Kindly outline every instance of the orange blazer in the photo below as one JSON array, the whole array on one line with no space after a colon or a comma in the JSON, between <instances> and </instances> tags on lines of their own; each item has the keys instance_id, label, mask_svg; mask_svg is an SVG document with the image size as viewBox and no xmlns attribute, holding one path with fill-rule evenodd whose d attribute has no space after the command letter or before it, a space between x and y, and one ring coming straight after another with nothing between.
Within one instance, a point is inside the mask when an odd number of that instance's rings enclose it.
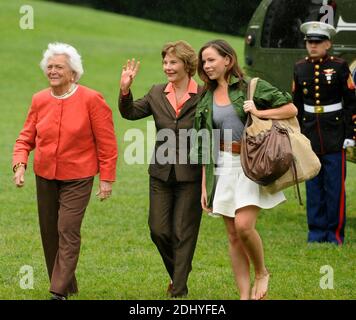
<instances>
[{"instance_id":1,"label":"orange blazer","mask_svg":"<svg viewBox=\"0 0 356 320\"><path fill-rule=\"evenodd\" d=\"M111 110L100 93L79 84L76 92L66 99L58 99L53 97L49 88L36 93L32 99L32 103L23 128L15 144L13 154L13 166L20 162L27 164L30 151L35 149L34 162L34 170L35 174L47 179L65 180L78 179L94 176L99 172L100 180L115 181L116 173L117 145Z\"/></svg>"}]
</instances>

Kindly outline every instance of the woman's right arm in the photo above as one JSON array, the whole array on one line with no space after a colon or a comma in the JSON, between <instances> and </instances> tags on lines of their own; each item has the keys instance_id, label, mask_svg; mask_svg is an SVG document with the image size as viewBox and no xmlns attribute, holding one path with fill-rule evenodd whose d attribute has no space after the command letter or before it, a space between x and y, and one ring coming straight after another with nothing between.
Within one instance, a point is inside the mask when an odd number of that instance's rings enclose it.
<instances>
[{"instance_id":1,"label":"woman's right arm","mask_svg":"<svg viewBox=\"0 0 356 320\"><path fill-rule=\"evenodd\" d=\"M201 205L204 211L208 212L212 212L212 209L207 207L207 199L206 182L206 174L205 165L202 165L202 188L201 201Z\"/></svg>"},{"instance_id":2,"label":"woman's right arm","mask_svg":"<svg viewBox=\"0 0 356 320\"><path fill-rule=\"evenodd\" d=\"M13 153L12 167L14 172L13 181L17 187L22 187L24 184L24 176L28 160L29 153L34 149L36 145L35 143L37 131L36 130L37 115L32 104L26 119L24 126L19 135L14 146Z\"/></svg>"},{"instance_id":3,"label":"woman's right arm","mask_svg":"<svg viewBox=\"0 0 356 320\"><path fill-rule=\"evenodd\" d=\"M130 88L132 84L134 79L138 72L140 64L140 62L135 62L135 58L127 61L126 65L123 66L120 82L120 91L118 104L119 106L119 110L123 118L130 120L135 120L143 118L152 115L150 104L146 96L139 100L133 101L133 97Z\"/></svg>"}]
</instances>

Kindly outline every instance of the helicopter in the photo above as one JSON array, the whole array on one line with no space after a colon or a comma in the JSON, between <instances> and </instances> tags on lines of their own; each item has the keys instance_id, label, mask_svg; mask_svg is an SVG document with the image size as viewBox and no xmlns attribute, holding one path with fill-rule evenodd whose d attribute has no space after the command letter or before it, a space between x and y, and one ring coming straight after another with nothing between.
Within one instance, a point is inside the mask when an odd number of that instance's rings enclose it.
<instances>
[{"instance_id":1,"label":"helicopter","mask_svg":"<svg viewBox=\"0 0 356 320\"><path fill-rule=\"evenodd\" d=\"M341 57L348 62L353 79L356 84L356 0L350 0L262 0L253 15L248 25L246 34L244 55L245 61L245 71L249 77L261 77L280 89L291 93L292 87L294 64L308 55L305 47L304 34L299 30L302 23L310 21L319 21L328 23L336 27L336 34L332 40L333 45L329 51L329 55ZM347 159L356 163L356 148L351 148L347 153Z\"/></svg>"}]
</instances>

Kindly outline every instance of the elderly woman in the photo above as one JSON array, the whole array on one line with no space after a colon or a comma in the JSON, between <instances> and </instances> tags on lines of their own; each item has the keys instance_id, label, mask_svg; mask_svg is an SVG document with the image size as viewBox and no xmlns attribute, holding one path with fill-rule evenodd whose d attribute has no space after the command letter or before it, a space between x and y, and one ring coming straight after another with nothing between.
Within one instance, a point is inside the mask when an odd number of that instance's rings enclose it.
<instances>
[{"instance_id":1,"label":"elderly woman","mask_svg":"<svg viewBox=\"0 0 356 320\"><path fill-rule=\"evenodd\" d=\"M48 272L51 284L52 299L65 300L68 295L74 294L78 291L75 272L79 256L81 239L80 230L83 217L90 198L94 177L99 171L100 175L99 190L97 194L102 201L111 195L112 187L116 174L117 146L111 110L99 92L77 84L83 73L81 58L76 49L69 45L61 43L48 44L40 65L48 79L50 87L35 94L23 128L14 146L13 159L14 182L18 188L24 185L24 177L30 151L35 149L34 168L36 179L38 210L41 235Z\"/></svg>"},{"instance_id":2,"label":"elderly woman","mask_svg":"<svg viewBox=\"0 0 356 320\"><path fill-rule=\"evenodd\" d=\"M190 147L186 140L186 131L192 128L197 103L202 90L192 78L196 71L197 63L197 55L189 44L183 41L166 43L161 51L163 70L169 83L154 85L151 89L143 98L134 101L130 88L139 68L139 63L129 60L122 70L119 103L120 114L126 119L135 120L153 115L157 131L157 138L154 155L149 168L150 180L150 196L149 225L152 239L156 246L162 258L171 280L169 284L167 294L172 297L182 297L188 294L187 282L199 231L202 209L200 203L201 181L201 167L187 162L187 155ZM170 155L165 160L163 153L160 153L166 142L158 137L164 132L172 133L174 142L167 148Z\"/></svg>"}]
</instances>

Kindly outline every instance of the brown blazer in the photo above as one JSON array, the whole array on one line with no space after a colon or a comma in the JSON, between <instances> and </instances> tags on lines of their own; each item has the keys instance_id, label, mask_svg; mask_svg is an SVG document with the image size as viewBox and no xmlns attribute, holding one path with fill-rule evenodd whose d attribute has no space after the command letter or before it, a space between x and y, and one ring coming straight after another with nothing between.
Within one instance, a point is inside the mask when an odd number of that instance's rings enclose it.
<instances>
[{"instance_id":1,"label":"brown blazer","mask_svg":"<svg viewBox=\"0 0 356 320\"><path fill-rule=\"evenodd\" d=\"M169 163L161 164L157 161L156 154L159 147L167 141L156 141L155 146L155 150L148 171L150 175L163 181L167 181L173 164L174 166L177 181L196 181L201 179L201 165L189 164L190 139L179 129L184 129L189 130L193 128L196 107L203 89L199 85L197 94L190 94L191 98L187 100L177 118L175 111L168 100L164 91L168 84L160 84L154 85L151 89L143 98L133 101L133 97L131 91L128 95L123 96L120 91L119 102L119 110L123 118L130 120L136 120L153 115L157 133L162 129L171 129L175 134L175 140L176 144L168 147L174 149L170 154L174 156L169 159ZM179 155L181 152L184 156L186 163L179 163ZM185 147L180 150L180 145Z\"/></svg>"}]
</instances>

